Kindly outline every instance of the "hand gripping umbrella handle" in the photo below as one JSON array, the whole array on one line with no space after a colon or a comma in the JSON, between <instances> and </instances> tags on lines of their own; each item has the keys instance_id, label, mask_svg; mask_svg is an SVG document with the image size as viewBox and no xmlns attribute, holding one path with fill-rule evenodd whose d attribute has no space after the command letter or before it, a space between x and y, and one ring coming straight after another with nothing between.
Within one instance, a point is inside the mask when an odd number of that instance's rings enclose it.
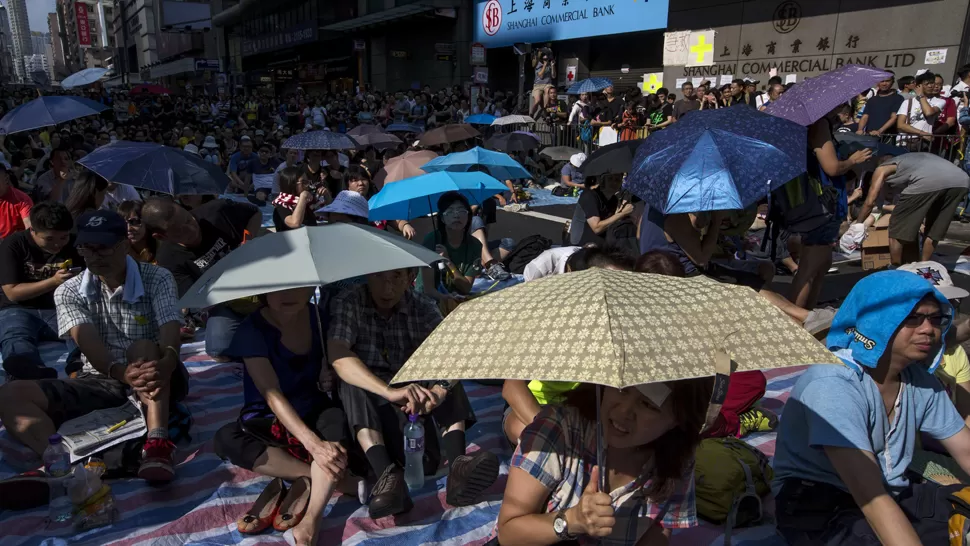
<instances>
[{"instance_id":1,"label":"hand gripping umbrella handle","mask_svg":"<svg viewBox=\"0 0 970 546\"><path fill-rule=\"evenodd\" d=\"M704 425L700 432L702 435L711 428L712 428L720 412L726 397L732 371L732 365L731 360L727 352L723 347L715 351L715 382Z\"/></svg>"}]
</instances>

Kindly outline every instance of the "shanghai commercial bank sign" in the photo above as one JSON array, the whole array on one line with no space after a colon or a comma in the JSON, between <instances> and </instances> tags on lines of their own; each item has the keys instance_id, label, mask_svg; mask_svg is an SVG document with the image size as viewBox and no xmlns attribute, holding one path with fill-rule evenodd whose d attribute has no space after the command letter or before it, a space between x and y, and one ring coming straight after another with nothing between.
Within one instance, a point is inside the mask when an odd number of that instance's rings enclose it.
<instances>
[{"instance_id":1,"label":"shanghai commercial bank sign","mask_svg":"<svg viewBox=\"0 0 970 546\"><path fill-rule=\"evenodd\" d=\"M475 41L490 47L508 46L518 42L537 43L593 36L666 28L669 4L669 0L478 0L475 5Z\"/></svg>"}]
</instances>

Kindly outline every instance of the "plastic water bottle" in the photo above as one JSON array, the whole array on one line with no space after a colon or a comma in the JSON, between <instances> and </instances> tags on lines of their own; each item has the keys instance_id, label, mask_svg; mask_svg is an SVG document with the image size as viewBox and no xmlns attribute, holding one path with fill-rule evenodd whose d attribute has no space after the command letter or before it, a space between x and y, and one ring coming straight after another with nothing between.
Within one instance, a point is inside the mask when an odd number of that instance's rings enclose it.
<instances>
[{"instance_id":1,"label":"plastic water bottle","mask_svg":"<svg viewBox=\"0 0 970 546\"><path fill-rule=\"evenodd\" d=\"M409 415L409 422L404 426L405 476L405 482L409 490L413 491L422 487L425 481L423 460L425 445L425 430L417 415Z\"/></svg>"},{"instance_id":2,"label":"plastic water bottle","mask_svg":"<svg viewBox=\"0 0 970 546\"><path fill-rule=\"evenodd\" d=\"M58 433L49 437L49 445L43 453L43 460L49 479L50 498L49 503L49 517L52 522L64 522L70 520L73 514L73 505L69 493L70 480L72 476L71 469L70 453L62 443L62 437Z\"/></svg>"}]
</instances>

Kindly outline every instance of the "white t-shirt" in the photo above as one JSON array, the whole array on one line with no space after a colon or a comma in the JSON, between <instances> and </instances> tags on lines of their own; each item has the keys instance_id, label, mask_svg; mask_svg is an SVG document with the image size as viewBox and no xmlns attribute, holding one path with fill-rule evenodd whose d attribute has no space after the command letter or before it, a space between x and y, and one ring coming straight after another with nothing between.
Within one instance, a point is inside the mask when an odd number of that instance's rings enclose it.
<instances>
[{"instance_id":1,"label":"white t-shirt","mask_svg":"<svg viewBox=\"0 0 970 546\"><path fill-rule=\"evenodd\" d=\"M327 112L325 108L317 106L312 109L312 116L313 124L322 127L326 125L325 117Z\"/></svg>"},{"instance_id":2,"label":"white t-shirt","mask_svg":"<svg viewBox=\"0 0 970 546\"><path fill-rule=\"evenodd\" d=\"M564 247L552 248L543 252L528 264L526 266L523 273L526 281L530 281L548 276L564 273L567 262L570 256L582 248L578 246L566 246Z\"/></svg>"},{"instance_id":3,"label":"white t-shirt","mask_svg":"<svg viewBox=\"0 0 970 546\"><path fill-rule=\"evenodd\" d=\"M921 104L921 101L914 96L911 99L907 98L899 108L897 115L906 115L910 125L915 129L931 134L936 121L939 116L939 113L928 118L924 115ZM942 111L946 105L946 101L939 97L927 99L930 105Z\"/></svg>"}]
</instances>

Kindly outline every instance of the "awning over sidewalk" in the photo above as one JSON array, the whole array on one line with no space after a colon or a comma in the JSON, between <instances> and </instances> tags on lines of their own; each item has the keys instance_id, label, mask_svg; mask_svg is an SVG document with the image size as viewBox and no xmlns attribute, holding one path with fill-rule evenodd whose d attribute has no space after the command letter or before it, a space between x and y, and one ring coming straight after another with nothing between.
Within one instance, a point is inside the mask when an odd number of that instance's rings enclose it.
<instances>
[{"instance_id":1,"label":"awning over sidewalk","mask_svg":"<svg viewBox=\"0 0 970 546\"><path fill-rule=\"evenodd\" d=\"M456 0L422 0L417 2L400 6L332 24L322 27L322 31L339 32L344 32L378 26L409 17L432 12L438 9L455 8L459 6L460 2Z\"/></svg>"}]
</instances>

